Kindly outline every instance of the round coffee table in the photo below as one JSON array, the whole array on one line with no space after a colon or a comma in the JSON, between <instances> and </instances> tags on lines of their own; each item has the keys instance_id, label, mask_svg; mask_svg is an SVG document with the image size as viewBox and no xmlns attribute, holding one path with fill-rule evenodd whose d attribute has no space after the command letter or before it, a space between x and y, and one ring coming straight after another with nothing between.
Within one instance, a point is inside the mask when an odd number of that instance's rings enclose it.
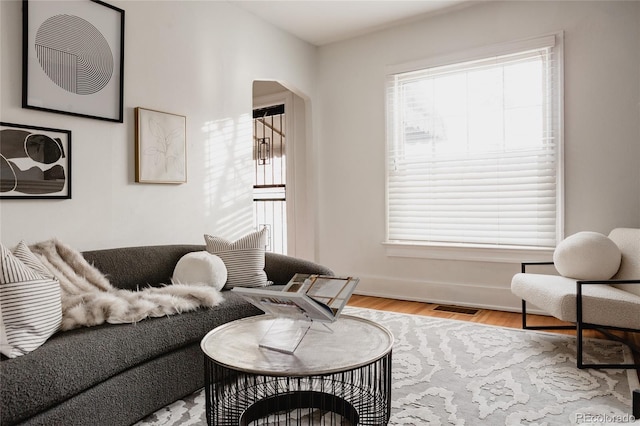
<instances>
[{"instance_id":1,"label":"round coffee table","mask_svg":"<svg viewBox=\"0 0 640 426\"><path fill-rule=\"evenodd\" d=\"M261 315L231 322L214 329L203 338L200 346L205 354L206 408L208 425L247 425L259 420L263 424L311 424L311 420L318 412L333 416L330 424L385 425L389 422L391 401L391 372L393 336L385 327L366 319L344 315L326 327L317 323L310 329L293 354L288 354L260 347L259 343L274 321L284 321L267 315ZM309 423L301 423L300 417L308 419Z\"/></svg>"}]
</instances>

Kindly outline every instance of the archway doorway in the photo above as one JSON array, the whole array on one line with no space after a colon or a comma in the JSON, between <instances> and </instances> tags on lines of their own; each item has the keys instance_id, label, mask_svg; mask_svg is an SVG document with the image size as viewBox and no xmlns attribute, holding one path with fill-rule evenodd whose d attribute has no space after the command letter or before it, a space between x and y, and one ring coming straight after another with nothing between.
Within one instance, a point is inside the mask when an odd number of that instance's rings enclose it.
<instances>
[{"instance_id":1,"label":"archway doorway","mask_svg":"<svg viewBox=\"0 0 640 426\"><path fill-rule=\"evenodd\" d=\"M253 109L253 154L254 174L253 193L254 219L256 229L267 228L267 251L283 254L287 254L287 180L287 154L286 107L284 102Z\"/></svg>"},{"instance_id":2,"label":"archway doorway","mask_svg":"<svg viewBox=\"0 0 640 426\"><path fill-rule=\"evenodd\" d=\"M266 162L261 160L269 152L274 162L270 168L263 168L261 173L275 173L273 182L258 177L253 185L271 185L271 188L254 188L254 215L257 227L266 222L259 214L260 203L267 203L256 199L275 199L271 202L279 205L272 214L269 205L262 217L271 217L283 221L281 225L270 224L274 229L269 247L271 251L309 259L315 259L315 210L313 206L315 198L315 163L311 146L310 101L305 95L298 93L275 81L253 81L253 109L258 111L254 120L254 131L257 127L258 131L254 133L254 169L261 171L255 163ZM278 225L285 231L280 235ZM285 107L280 118L281 105ZM261 122L255 122L256 118L262 118ZM284 171L282 177L279 171Z\"/></svg>"},{"instance_id":3,"label":"archway doorway","mask_svg":"<svg viewBox=\"0 0 640 426\"><path fill-rule=\"evenodd\" d=\"M254 81L253 86L253 150L254 182L253 187L254 223L257 229L268 228L267 251L283 254L295 254L295 198L293 173L294 165L293 156L295 137L293 133L293 122L294 116L293 93L276 81Z\"/></svg>"}]
</instances>

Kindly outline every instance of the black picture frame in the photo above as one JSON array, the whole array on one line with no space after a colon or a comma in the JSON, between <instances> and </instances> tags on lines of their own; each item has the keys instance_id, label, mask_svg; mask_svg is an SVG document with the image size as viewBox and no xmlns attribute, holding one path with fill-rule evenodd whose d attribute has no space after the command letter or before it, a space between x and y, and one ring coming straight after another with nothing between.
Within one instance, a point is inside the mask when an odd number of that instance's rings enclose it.
<instances>
[{"instance_id":1,"label":"black picture frame","mask_svg":"<svg viewBox=\"0 0 640 426\"><path fill-rule=\"evenodd\" d=\"M33 1L23 0L23 73L22 108L31 109L122 123L124 116L123 102L124 86L124 10L98 0L66 1Z\"/></svg>"},{"instance_id":2,"label":"black picture frame","mask_svg":"<svg viewBox=\"0 0 640 426\"><path fill-rule=\"evenodd\" d=\"M71 131L59 129L0 122L0 199L71 199Z\"/></svg>"}]
</instances>

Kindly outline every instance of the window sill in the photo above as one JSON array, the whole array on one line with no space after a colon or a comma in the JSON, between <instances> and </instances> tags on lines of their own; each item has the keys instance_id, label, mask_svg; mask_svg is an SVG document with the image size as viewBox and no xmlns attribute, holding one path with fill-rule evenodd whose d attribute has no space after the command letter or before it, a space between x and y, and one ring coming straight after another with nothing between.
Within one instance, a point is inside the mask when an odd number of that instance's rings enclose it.
<instances>
[{"instance_id":1,"label":"window sill","mask_svg":"<svg viewBox=\"0 0 640 426\"><path fill-rule=\"evenodd\" d=\"M518 263L526 261L551 261L555 249L549 248L510 246L476 245L468 244L424 243L412 243L387 241L382 243L385 249L386 255L390 257L423 258L445 260L455 260L504 263Z\"/></svg>"}]
</instances>

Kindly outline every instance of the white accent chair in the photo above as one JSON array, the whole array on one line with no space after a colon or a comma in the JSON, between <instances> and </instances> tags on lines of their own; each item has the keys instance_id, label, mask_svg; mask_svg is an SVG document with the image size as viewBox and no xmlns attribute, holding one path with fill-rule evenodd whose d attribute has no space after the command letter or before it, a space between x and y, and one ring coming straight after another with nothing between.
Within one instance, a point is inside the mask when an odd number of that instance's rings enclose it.
<instances>
[{"instance_id":1,"label":"white accent chair","mask_svg":"<svg viewBox=\"0 0 640 426\"><path fill-rule=\"evenodd\" d=\"M608 236L620 249L621 257L619 269L611 279L577 279L556 275L528 273L525 269L537 265L553 265L553 262L524 262L521 267L522 272L514 276L511 283L511 292L522 299L522 323L524 329L576 329L577 339L577 368L631 368L640 369L639 363L608 364L584 363L583 358L583 329L597 329L612 339L622 340L608 330L618 330L628 332L640 332L640 229L630 228L615 228ZM527 301L560 320L576 324L569 326L550 326L528 325L526 307ZM635 353L640 355L640 349L630 341L624 341Z\"/></svg>"}]
</instances>

